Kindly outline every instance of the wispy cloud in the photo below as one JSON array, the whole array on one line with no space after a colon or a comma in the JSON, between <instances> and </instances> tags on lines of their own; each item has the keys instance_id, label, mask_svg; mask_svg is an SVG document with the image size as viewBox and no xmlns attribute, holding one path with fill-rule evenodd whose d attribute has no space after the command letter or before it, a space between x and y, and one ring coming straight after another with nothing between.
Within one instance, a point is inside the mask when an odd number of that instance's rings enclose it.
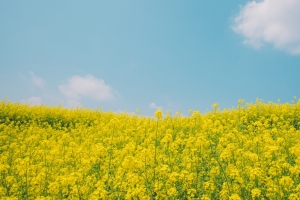
<instances>
[{"instance_id":1,"label":"wispy cloud","mask_svg":"<svg viewBox=\"0 0 300 200\"><path fill-rule=\"evenodd\" d=\"M73 106L79 106L80 104L80 99L83 97L87 97L91 99L96 100L102 101L111 100L115 98L114 92L111 86L107 85L102 79L98 79L95 77L91 75L87 75L82 77L80 76L74 76L69 79L67 83L59 86L59 88L60 92L64 95L67 100L68 104L68 106L72 107Z\"/></svg>"},{"instance_id":2,"label":"wispy cloud","mask_svg":"<svg viewBox=\"0 0 300 200\"><path fill-rule=\"evenodd\" d=\"M283 50L288 52L292 54L296 54L300 55L300 0L262 0L260 1L253 1L249 2L241 8L239 15L235 18L233 27L232 27L235 32L240 34L245 37L244 43L252 46L256 48L260 48L264 43L268 43L274 45L275 48Z\"/></svg>"},{"instance_id":3,"label":"wispy cloud","mask_svg":"<svg viewBox=\"0 0 300 200\"><path fill-rule=\"evenodd\" d=\"M67 107L71 107L69 108L73 107L77 107L82 106L82 105L79 100L71 99L67 99L66 102Z\"/></svg>"},{"instance_id":4,"label":"wispy cloud","mask_svg":"<svg viewBox=\"0 0 300 200\"><path fill-rule=\"evenodd\" d=\"M41 97L37 97L33 96L34 97L29 97L31 98L21 100L22 103L27 103L31 105L41 105L42 103L42 98Z\"/></svg>"},{"instance_id":5,"label":"wispy cloud","mask_svg":"<svg viewBox=\"0 0 300 200\"><path fill-rule=\"evenodd\" d=\"M154 103L150 103L149 106L149 108L158 110L159 109L163 109L163 107L162 106L158 106Z\"/></svg>"},{"instance_id":6,"label":"wispy cloud","mask_svg":"<svg viewBox=\"0 0 300 200\"><path fill-rule=\"evenodd\" d=\"M29 72L31 81L32 83L35 87L44 88L45 86L45 81L41 78L36 76L33 72Z\"/></svg>"}]
</instances>

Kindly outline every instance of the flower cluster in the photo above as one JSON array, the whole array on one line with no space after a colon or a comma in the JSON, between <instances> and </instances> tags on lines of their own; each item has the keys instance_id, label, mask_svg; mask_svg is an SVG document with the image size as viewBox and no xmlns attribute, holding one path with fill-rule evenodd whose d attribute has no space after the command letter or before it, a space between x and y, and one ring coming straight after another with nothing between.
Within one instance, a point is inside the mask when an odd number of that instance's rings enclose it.
<instances>
[{"instance_id":1,"label":"flower cluster","mask_svg":"<svg viewBox=\"0 0 300 200\"><path fill-rule=\"evenodd\" d=\"M0 102L0 199L225 199L300 199L300 101L283 104L270 102L266 103L260 100L253 104L239 100L237 108L220 110L217 104L213 105L214 110L207 113L192 111L190 117L172 116L169 112L164 118L162 111L158 110L153 118L123 113L106 112L81 108L70 110L60 107L32 106L5 101Z\"/></svg>"}]
</instances>

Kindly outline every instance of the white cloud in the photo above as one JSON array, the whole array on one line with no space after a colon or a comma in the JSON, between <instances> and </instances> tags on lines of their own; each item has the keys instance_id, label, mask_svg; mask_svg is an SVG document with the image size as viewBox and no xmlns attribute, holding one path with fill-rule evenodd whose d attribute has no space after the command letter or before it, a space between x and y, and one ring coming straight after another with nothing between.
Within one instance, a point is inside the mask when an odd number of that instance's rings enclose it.
<instances>
[{"instance_id":1,"label":"white cloud","mask_svg":"<svg viewBox=\"0 0 300 200\"><path fill-rule=\"evenodd\" d=\"M29 97L31 98L21 100L22 103L27 103L31 105L41 105L42 103L42 98L41 97L37 97L33 96L34 97Z\"/></svg>"},{"instance_id":2,"label":"white cloud","mask_svg":"<svg viewBox=\"0 0 300 200\"><path fill-rule=\"evenodd\" d=\"M80 105L79 100L80 102L81 97L87 97L96 100L110 100L114 99L114 96L112 88L109 85L105 84L104 80L95 78L95 77L91 75L87 75L83 77L79 76L74 76L69 79L67 84L61 85L59 87L60 92L64 95L67 100L68 104L72 105L73 106L78 106Z\"/></svg>"},{"instance_id":3,"label":"white cloud","mask_svg":"<svg viewBox=\"0 0 300 200\"><path fill-rule=\"evenodd\" d=\"M149 108L156 109L156 110L160 109L161 111L162 107L160 106L158 106L154 103L150 103L149 106Z\"/></svg>"},{"instance_id":4,"label":"white cloud","mask_svg":"<svg viewBox=\"0 0 300 200\"><path fill-rule=\"evenodd\" d=\"M262 0L260 1L254 1L248 2L245 6L241 8L239 15L235 18L233 28L234 31L244 36L245 38L244 43L252 46L256 48L260 48L264 43L268 43L274 45L275 48L283 50L288 52L292 54L296 54L300 55L300 0Z\"/></svg>"},{"instance_id":5,"label":"white cloud","mask_svg":"<svg viewBox=\"0 0 300 200\"><path fill-rule=\"evenodd\" d=\"M77 100L71 99L67 99L67 103L66 106L70 108L74 107L74 108L82 106L82 104Z\"/></svg>"},{"instance_id":6,"label":"white cloud","mask_svg":"<svg viewBox=\"0 0 300 200\"><path fill-rule=\"evenodd\" d=\"M31 77L31 81L33 84L35 86L40 88L44 88L45 84L45 81L41 78L37 77L33 72L29 72Z\"/></svg>"}]
</instances>

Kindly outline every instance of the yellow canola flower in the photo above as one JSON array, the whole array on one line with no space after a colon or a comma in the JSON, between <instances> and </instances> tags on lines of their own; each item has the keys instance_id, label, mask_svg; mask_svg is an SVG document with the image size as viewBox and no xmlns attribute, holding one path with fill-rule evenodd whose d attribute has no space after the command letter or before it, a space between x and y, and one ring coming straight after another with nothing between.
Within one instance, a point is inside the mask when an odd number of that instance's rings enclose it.
<instances>
[{"instance_id":1,"label":"yellow canola flower","mask_svg":"<svg viewBox=\"0 0 300 200\"><path fill-rule=\"evenodd\" d=\"M214 105L213 103L213 108L217 108L218 106L218 104L216 102Z\"/></svg>"},{"instance_id":2,"label":"yellow canola flower","mask_svg":"<svg viewBox=\"0 0 300 200\"><path fill-rule=\"evenodd\" d=\"M163 199L299 199L300 193L299 177L300 169L300 100L285 104L269 102L265 103L260 99L255 103L245 103L240 99L236 108L220 110L217 104L213 104L213 110L205 113L190 110L190 116L184 116L179 112L173 117L168 111L164 119L162 110L157 110L152 118L140 115L138 110L136 116L125 113L104 112L100 109L94 110L82 108L66 109L62 107L33 106L5 101L0 102L0 199Z\"/></svg>"},{"instance_id":3,"label":"yellow canola flower","mask_svg":"<svg viewBox=\"0 0 300 200\"><path fill-rule=\"evenodd\" d=\"M259 198L261 194L261 190L257 188L251 190L252 199L254 199Z\"/></svg>"},{"instance_id":4,"label":"yellow canola flower","mask_svg":"<svg viewBox=\"0 0 300 200\"><path fill-rule=\"evenodd\" d=\"M155 113L155 114L154 118L161 119L162 117L162 110L157 110Z\"/></svg>"},{"instance_id":5,"label":"yellow canola flower","mask_svg":"<svg viewBox=\"0 0 300 200\"><path fill-rule=\"evenodd\" d=\"M230 200L241 200L241 198L238 194L234 194L230 196L229 199Z\"/></svg>"},{"instance_id":6,"label":"yellow canola flower","mask_svg":"<svg viewBox=\"0 0 300 200\"><path fill-rule=\"evenodd\" d=\"M294 185L294 181L288 176L283 176L280 180L280 184L283 188L288 189Z\"/></svg>"}]
</instances>

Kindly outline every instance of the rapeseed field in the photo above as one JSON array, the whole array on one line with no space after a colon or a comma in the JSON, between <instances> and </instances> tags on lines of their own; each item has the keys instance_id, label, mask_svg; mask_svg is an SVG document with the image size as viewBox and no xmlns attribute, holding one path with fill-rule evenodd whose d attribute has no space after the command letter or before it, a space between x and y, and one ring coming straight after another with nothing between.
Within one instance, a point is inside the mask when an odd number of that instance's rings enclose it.
<instances>
[{"instance_id":1,"label":"rapeseed field","mask_svg":"<svg viewBox=\"0 0 300 200\"><path fill-rule=\"evenodd\" d=\"M140 199L219 199L223 200L254 199L300 199L300 102L295 98L291 103L265 103L259 100L252 104L239 100L236 108L220 110L217 104L213 104L213 110L205 113L190 110L190 116L184 117L178 113L174 116L158 110L153 117L101 111L81 108L73 109L66 109L62 107L34 106L18 103L13 103L6 100L0 102L0 199Z\"/></svg>"}]
</instances>

